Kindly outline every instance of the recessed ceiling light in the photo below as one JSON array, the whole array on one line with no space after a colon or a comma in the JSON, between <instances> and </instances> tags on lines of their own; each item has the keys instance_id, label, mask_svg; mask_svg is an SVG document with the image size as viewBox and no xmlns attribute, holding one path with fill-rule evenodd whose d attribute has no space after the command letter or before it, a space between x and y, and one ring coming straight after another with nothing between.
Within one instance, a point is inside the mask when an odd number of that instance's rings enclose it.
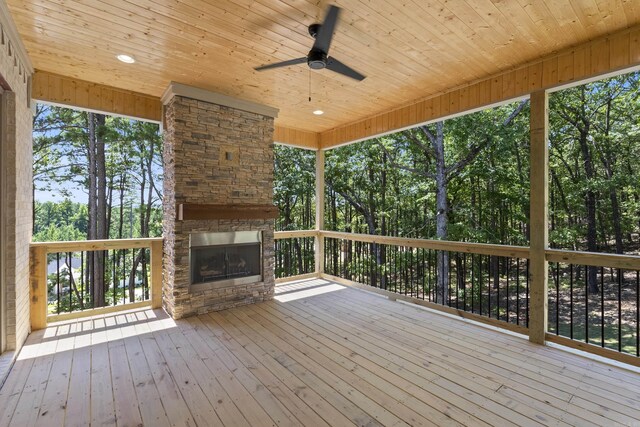
<instances>
[{"instance_id":1,"label":"recessed ceiling light","mask_svg":"<svg viewBox=\"0 0 640 427\"><path fill-rule=\"evenodd\" d=\"M129 64L135 63L135 59L131 56L124 54L119 54L116 58L122 62Z\"/></svg>"},{"instance_id":2,"label":"recessed ceiling light","mask_svg":"<svg viewBox=\"0 0 640 427\"><path fill-rule=\"evenodd\" d=\"M319 109L318 110L314 110L313 113L315 115L320 115L324 114L324 111Z\"/></svg>"}]
</instances>

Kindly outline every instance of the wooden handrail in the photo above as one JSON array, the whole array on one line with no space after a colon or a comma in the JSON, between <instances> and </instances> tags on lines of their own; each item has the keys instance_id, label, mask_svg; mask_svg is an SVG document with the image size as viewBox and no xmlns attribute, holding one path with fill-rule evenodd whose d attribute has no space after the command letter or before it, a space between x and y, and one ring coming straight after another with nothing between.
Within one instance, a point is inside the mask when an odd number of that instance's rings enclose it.
<instances>
[{"instance_id":1,"label":"wooden handrail","mask_svg":"<svg viewBox=\"0 0 640 427\"><path fill-rule=\"evenodd\" d=\"M162 300L162 280L163 238L117 239L107 240L48 242L33 242L30 246L30 262L31 266L30 279L31 330L44 329L47 325L47 256L50 253L131 249L150 248L150 301L144 301L153 308L161 308ZM111 307L76 312L66 315L66 318L88 316L117 309ZM143 303L136 303L119 306L123 311Z\"/></svg>"},{"instance_id":2,"label":"wooden handrail","mask_svg":"<svg viewBox=\"0 0 640 427\"><path fill-rule=\"evenodd\" d=\"M428 249L443 250L458 252L500 256L527 259L529 256L529 247L502 245L462 242L396 237L327 231L321 231L320 234L324 237L342 239L372 243L384 244Z\"/></svg>"},{"instance_id":3,"label":"wooden handrail","mask_svg":"<svg viewBox=\"0 0 640 427\"><path fill-rule=\"evenodd\" d=\"M545 251L547 261L571 264L618 268L633 270L640 270L640 256L636 255L611 254L605 253L586 252L550 249Z\"/></svg>"},{"instance_id":4,"label":"wooden handrail","mask_svg":"<svg viewBox=\"0 0 640 427\"><path fill-rule=\"evenodd\" d=\"M291 238L315 237L319 236L318 235L318 231L314 230L297 230L293 231L284 231L274 232L274 238L275 240Z\"/></svg>"},{"instance_id":5,"label":"wooden handrail","mask_svg":"<svg viewBox=\"0 0 640 427\"><path fill-rule=\"evenodd\" d=\"M144 238L122 239L89 240L81 241L40 242L31 242L30 247L44 247L48 253L76 251L112 250L120 249L143 248L150 248L154 242L162 242L163 238Z\"/></svg>"},{"instance_id":6,"label":"wooden handrail","mask_svg":"<svg viewBox=\"0 0 640 427\"><path fill-rule=\"evenodd\" d=\"M283 231L274 233L274 239L279 239L309 237L323 237L373 243L449 251L521 258L525 259L529 258L529 247L465 242L409 238L352 233L318 230L297 230L295 231ZM640 270L640 256L589 252L552 249L547 249L545 253L547 261L581 265L599 266L635 270Z\"/></svg>"}]
</instances>

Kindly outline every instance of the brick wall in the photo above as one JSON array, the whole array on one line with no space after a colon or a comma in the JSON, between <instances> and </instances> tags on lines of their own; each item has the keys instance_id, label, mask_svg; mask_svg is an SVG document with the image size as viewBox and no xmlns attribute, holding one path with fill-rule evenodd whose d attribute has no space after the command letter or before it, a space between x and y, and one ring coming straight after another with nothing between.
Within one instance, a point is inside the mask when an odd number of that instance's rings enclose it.
<instances>
[{"instance_id":1,"label":"brick wall","mask_svg":"<svg viewBox=\"0 0 640 427\"><path fill-rule=\"evenodd\" d=\"M273 118L229 107L176 95L165 104L164 179L164 215L163 219L164 255L163 305L175 318L257 302L272 298L274 285L274 220L244 220L176 221L175 204L183 203L206 204L271 204L273 200ZM189 232L220 232L258 230L263 231L264 258L263 267L263 281L247 285L236 285L196 292L189 291ZM226 152L234 153L229 161L225 156Z\"/></svg>"},{"instance_id":2,"label":"brick wall","mask_svg":"<svg viewBox=\"0 0 640 427\"><path fill-rule=\"evenodd\" d=\"M5 214L3 229L5 240L2 255L4 262L4 277L6 293L6 324L7 350L19 350L30 330L29 303L29 244L31 240L32 223L32 114L28 99L28 89L30 82L30 75L16 51L19 40L12 40L7 26L9 17L3 16L0 20L0 75L9 88L4 94L7 119L2 151L4 165L3 170L4 187L2 192Z\"/></svg>"}]
</instances>

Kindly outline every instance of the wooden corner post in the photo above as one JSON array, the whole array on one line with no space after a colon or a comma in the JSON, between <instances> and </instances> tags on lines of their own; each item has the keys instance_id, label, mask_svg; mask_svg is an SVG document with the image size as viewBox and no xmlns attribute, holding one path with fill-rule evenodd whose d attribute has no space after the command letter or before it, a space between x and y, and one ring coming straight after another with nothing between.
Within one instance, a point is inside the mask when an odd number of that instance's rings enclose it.
<instances>
[{"instance_id":1,"label":"wooden corner post","mask_svg":"<svg viewBox=\"0 0 640 427\"><path fill-rule=\"evenodd\" d=\"M153 309L160 308L162 304L163 272L162 274L163 266L162 267L163 259L163 240L158 240L151 242L150 250L151 266L151 305Z\"/></svg>"},{"instance_id":2,"label":"wooden corner post","mask_svg":"<svg viewBox=\"0 0 640 427\"><path fill-rule=\"evenodd\" d=\"M30 249L30 322L32 331L47 328L47 248L43 246L32 246Z\"/></svg>"},{"instance_id":3,"label":"wooden corner post","mask_svg":"<svg viewBox=\"0 0 640 427\"><path fill-rule=\"evenodd\" d=\"M315 270L316 274L320 275L324 273L324 237L318 233L324 229L325 181L324 177L325 165L325 153L322 149L318 149L316 153L316 216L315 221L317 234L315 238Z\"/></svg>"},{"instance_id":4,"label":"wooden corner post","mask_svg":"<svg viewBox=\"0 0 640 427\"><path fill-rule=\"evenodd\" d=\"M545 251L548 246L548 96L545 90L531 93L530 104L531 109L530 116L530 256L530 282L529 337L530 341L539 344L544 344L547 327L548 311L548 263L545 257Z\"/></svg>"}]
</instances>

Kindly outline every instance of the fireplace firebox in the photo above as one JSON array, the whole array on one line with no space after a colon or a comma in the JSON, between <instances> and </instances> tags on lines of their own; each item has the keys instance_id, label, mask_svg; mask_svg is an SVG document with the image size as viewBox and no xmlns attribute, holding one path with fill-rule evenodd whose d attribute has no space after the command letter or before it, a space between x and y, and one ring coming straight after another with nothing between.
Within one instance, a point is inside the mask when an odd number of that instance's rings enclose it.
<instances>
[{"instance_id":1,"label":"fireplace firebox","mask_svg":"<svg viewBox=\"0 0 640 427\"><path fill-rule=\"evenodd\" d=\"M195 291L257 282L262 281L262 231L239 231L237 232L202 233L190 234L190 266L191 290Z\"/></svg>"}]
</instances>

